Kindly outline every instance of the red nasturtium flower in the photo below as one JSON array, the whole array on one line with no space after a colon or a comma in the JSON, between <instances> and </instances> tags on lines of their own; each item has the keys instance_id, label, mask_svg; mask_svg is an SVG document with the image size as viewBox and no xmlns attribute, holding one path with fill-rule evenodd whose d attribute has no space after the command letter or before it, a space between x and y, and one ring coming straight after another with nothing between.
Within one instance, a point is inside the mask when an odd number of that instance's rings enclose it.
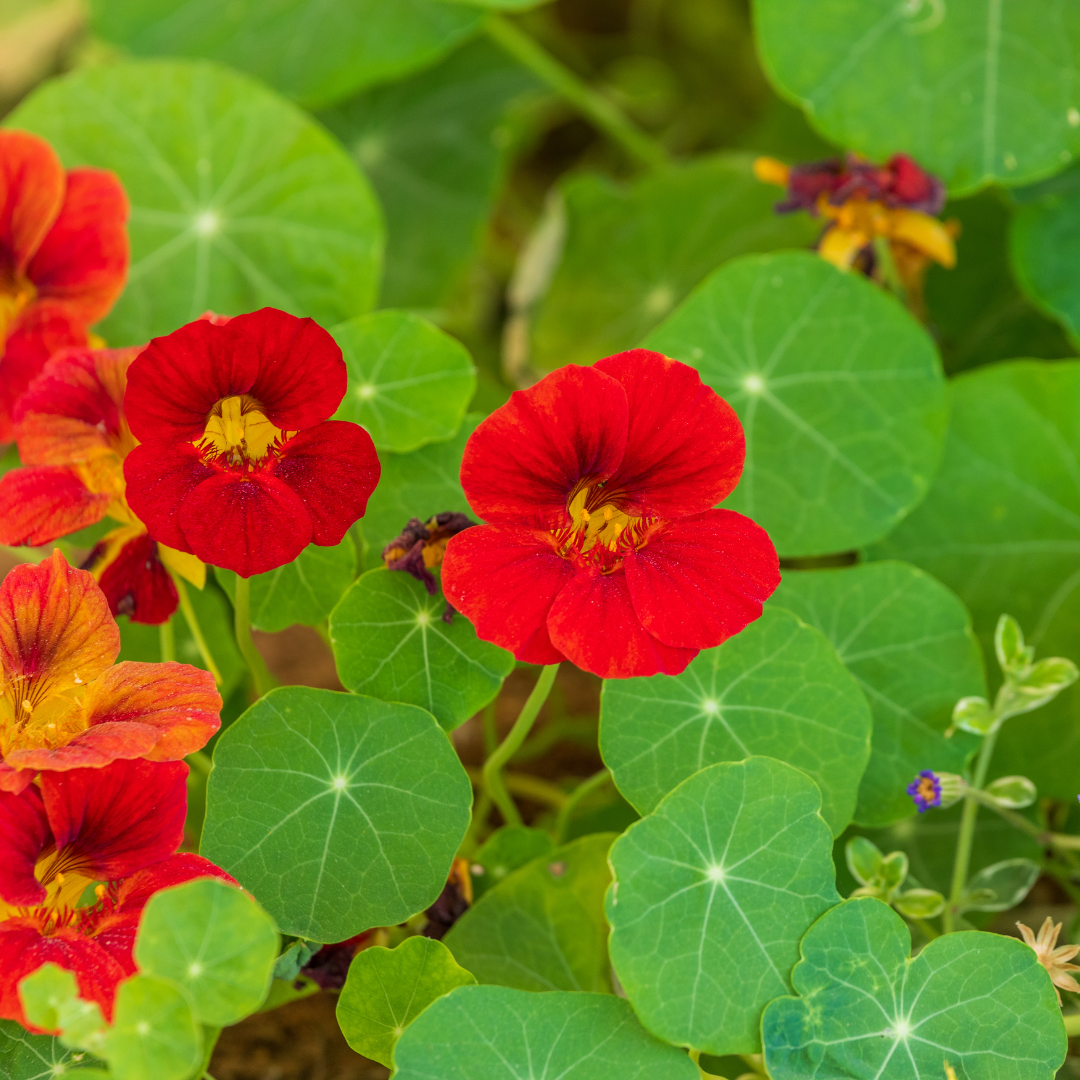
<instances>
[{"instance_id":1,"label":"red nasturtium flower","mask_svg":"<svg viewBox=\"0 0 1080 1080\"><path fill-rule=\"evenodd\" d=\"M680 673L700 649L715 646L760 616L763 602L779 584L778 557L765 531L740 513L712 508L733 490L741 474L745 453L743 430L734 411L687 366L652 351L634 350L603 359L590 368L567 366L518 393L477 427L465 449L460 478L471 507L486 523L449 539L441 576L447 599L473 622L480 637L499 644L524 661L547 665L564 659L606 678Z\"/></svg>"},{"instance_id":2,"label":"red nasturtium flower","mask_svg":"<svg viewBox=\"0 0 1080 1080\"><path fill-rule=\"evenodd\" d=\"M89 345L88 328L106 315L122 290L127 272L129 253L126 225L129 205L119 180L111 173L84 167L65 172L54 151L45 140L23 131L0 131L0 443L12 439L11 412L17 399L54 351L64 347Z\"/></svg>"},{"instance_id":3,"label":"red nasturtium flower","mask_svg":"<svg viewBox=\"0 0 1080 1080\"><path fill-rule=\"evenodd\" d=\"M192 556L156 542L126 504L123 460L136 444L122 412L128 368L141 348L114 350L67 349L53 356L16 404L14 432L23 466L0 477L0 544L41 546L99 521L107 515L121 524L98 543L83 567L92 571L108 598L113 615L124 614L139 623L164 623L178 607L178 595L170 570L202 588L205 583L205 565Z\"/></svg>"},{"instance_id":4,"label":"red nasturtium flower","mask_svg":"<svg viewBox=\"0 0 1080 1080\"><path fill-rule=\"evenodd\" d=\"M247 577L292 562L309 543L334 546L364 512L381 470L371 437L357 424L330 420L347 389L347 373L341 351L330 335L312 321L267 308L220 324L201 319L149 344L130 367L125 409L133 435L142 442L126 459L124 469L130 506L155 537L172 547Z\"/></svg>"},{"instance_id":5,"label":"red nasturtium flower","mask_svg":"<svg viewBox=\"0 0 1080 1080\"><path fill-rule=\"evenodd\" d=\"M181 663L114 662L120 650L120 634L103 593L89 572L71 568L58 551L38 565L23 564L10 571L0 584L0 791L22 792L40 771L64 771L82 767L100 768L115 760L141 758L160 762L178 760L204 746L220 725L221 700L210 673Z\"/></svg>"},{"instance_id":6,"label":"red nasturtium flower","mask_svg":"<svg viewBox=\"0 0 1080 1080\"><path fill-rule=\"evenodd\" d=\"M0 1016L28 1026L18 994L18 983L45 963L53 963L74 973L81 998L98 1003L110 1020L117 983L136 972L132 952L141 912L156 891L196 878L211 876L236 884L224 871L196 854L174 854L182 841L187 804L186 786L187 766L180 762L118 761L104 768L42 774L40 787L32 784L19 795L0 792ZM85 890L95 884L96 902L80 905Z\"/></svg>"}]
</instances>

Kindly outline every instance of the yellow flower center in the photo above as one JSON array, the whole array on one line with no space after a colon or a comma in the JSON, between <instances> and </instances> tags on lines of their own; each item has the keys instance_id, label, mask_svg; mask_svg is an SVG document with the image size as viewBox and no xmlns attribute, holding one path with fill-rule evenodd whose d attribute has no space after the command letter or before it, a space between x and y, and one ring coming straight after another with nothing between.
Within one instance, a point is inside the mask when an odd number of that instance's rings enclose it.
<instances>
[{"instance_id":1,"label":"yellow flower center","mask_svg":"<svg viewBox=\"0 0 1080 1080\"><path fill-rule=\"evenodd\" d=\"M597 567L603 572L611 572L619 567L625 554L643 544L648 529L657 519L629 515L622 507L620 493L605 491L605 482L593 485L582 485L573 492L566 508L571 521L569 526L553 531L560 543L559 554L578 563Z\"/></svg>"},{"instance_id":2,"label":"yellow flower center","mask_svg":"<svg viewBox=\"0 0 1080 1080\"><path fill-rule=\"evenodd\" d=\"M66 745L87 726L79 705L82 688L64 693L51 693L48 677L29 678L18 676L4 680L0 687L0 758L5 758L14 750L51 749Z\"/></svg>"},{"instance_id":3,"label":"yellow flower center","mask_svg":"<svg viewBox=\"0 0 1080 1080\"><path fill-rule=\"evenodd\" d=\"M208 420L203 437L198 444L205 460L224 458L230 466L258 466L278 444L292 435L275 427L262 412L258 402L246 395L233 395L218 402Z\"/></svg>"}]
</instances>

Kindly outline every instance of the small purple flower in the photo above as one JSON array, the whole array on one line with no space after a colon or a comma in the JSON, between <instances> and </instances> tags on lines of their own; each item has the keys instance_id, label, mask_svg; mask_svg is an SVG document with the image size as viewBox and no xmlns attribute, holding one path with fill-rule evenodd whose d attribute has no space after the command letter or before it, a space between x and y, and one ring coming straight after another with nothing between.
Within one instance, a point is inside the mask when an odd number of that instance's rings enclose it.
<instances>
[{"instance_id":1,"label":"small purple flower","mask_svg":"<svg viewBox=\"0 0 1080 1080\"><path fill-rule=\"evenodd\" d=\"M906 790L913 799L920 814L933 807L941 807L942 799L942 792L940 779L937 774L930 770L922 770Z\"/></svg>"}]
</instances>

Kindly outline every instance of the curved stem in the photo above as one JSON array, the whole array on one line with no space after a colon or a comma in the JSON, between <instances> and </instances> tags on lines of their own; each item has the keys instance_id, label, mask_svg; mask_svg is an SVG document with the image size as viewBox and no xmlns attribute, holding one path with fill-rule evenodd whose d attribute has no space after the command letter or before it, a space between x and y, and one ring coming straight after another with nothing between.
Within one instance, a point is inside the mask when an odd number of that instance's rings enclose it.
<instances>
[{"instance_id":1,"label":"curved stem","mask_svg":"<svg viewBox=\"0 0 1080 1080\"><path fill-rule=\"evenodd\" d=\"M234 621L235 635L238 647L248 666L253 679L257 696L262 697L271 687L271 680L263 660L255 646L251 635L250 616L250 580L237 575L234 599Z\"/></svg>"},{"instance_id":2,"label":"curved stem","mask_svg":"<svg viewBox=\"0 0 1080 1080\"><path fill-rule=\"evenodd\" d=\"M174 662L176 658L175 643L175 629L171 617L159 625L160 645L160 656L162 662Z\"/></svg>"},{"instance_id":3,"label":"curved stem","mask_svg":"<svg viewBox=\"0 0 1080 1080\"><path fill-rule=\"evenodd\" d=\"M556 823L554 837L556 845L560 845L566 842L566 836L574 811L582 801L599 789L611 778L608 768L604 768L582 782L569 796L559 812Z\"/></svg>"},{"instance_id":4,"label":"curved stem","mask_svg":"<svg viewBox=\"0 0 1080 1080\"><path fill-rule=\"evenodd\" d=\"M493 14L484 22L487 35L517 61L529 69L578 110L592 123L620 146L641 165L650 170L659 170L671 163L666 150L629 120L610 100L592 88L577 75L549 53L531 37L503 16Z\"/></svg>"},{"instance_id":5,"label":"curved stem","mask_svg":"<svg viewBox=\"0 0 1080 1080\"><path fill-rule=\"evenodd\" d=\"M202 658L204 664L213 676L217 685L222 685L223 680L219 669L216 664L203 634L184 581L178 576L174 574L173 579L179 598L179 608L183 615Z\"/></svg>"},{"instance_id":6,"label":"curved stem","mask_svg":"<svg viewBox=\"0 0 1080 1080\"><path fill-rule=\"evenodd\" d=\"M501 774L506 788L510 794L549 806L557 811L561 809L569 797L567 793L553 783L533 775L519 772L506 771ZM471 780L486 794L483 788L483 769L468 766L465 771ZM491 801L489 796L487 809L490 810Z\"/></svg>"},{"instance_id":7,"label":"curved stem","mask_svg":"<svg viewBox=\"0 0 1080 1080\"><path fill-rule=\"evenodd\" d=\"M501 813L506 824L522 825L522 818L507 790L502 776L501 770L521 745L531 729L542 706L550 693L559 665L555 664L543 667L536 684L525 703L512 729L502 743L487 760L483 768L484 787Z\"/></svg>"}]
</instances>

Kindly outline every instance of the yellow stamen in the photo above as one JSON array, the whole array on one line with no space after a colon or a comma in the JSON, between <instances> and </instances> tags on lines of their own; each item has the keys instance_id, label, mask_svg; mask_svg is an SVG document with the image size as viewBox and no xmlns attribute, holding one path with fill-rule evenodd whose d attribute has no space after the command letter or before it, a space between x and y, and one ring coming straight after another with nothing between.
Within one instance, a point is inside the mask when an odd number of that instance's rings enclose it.
<instances>
[{"instance_id":1,"label":"yellow stamen","mask_svg":"<svg viewBox=\"0 0 1080 1080\"><path fill-rule=\"evenodd\" d=\"M753 163L753 171L756 178L760 181L782 187L787 187L790 171L788 166L776 159L769 157L757 157Z\"/></svg>"}]
</instances>

